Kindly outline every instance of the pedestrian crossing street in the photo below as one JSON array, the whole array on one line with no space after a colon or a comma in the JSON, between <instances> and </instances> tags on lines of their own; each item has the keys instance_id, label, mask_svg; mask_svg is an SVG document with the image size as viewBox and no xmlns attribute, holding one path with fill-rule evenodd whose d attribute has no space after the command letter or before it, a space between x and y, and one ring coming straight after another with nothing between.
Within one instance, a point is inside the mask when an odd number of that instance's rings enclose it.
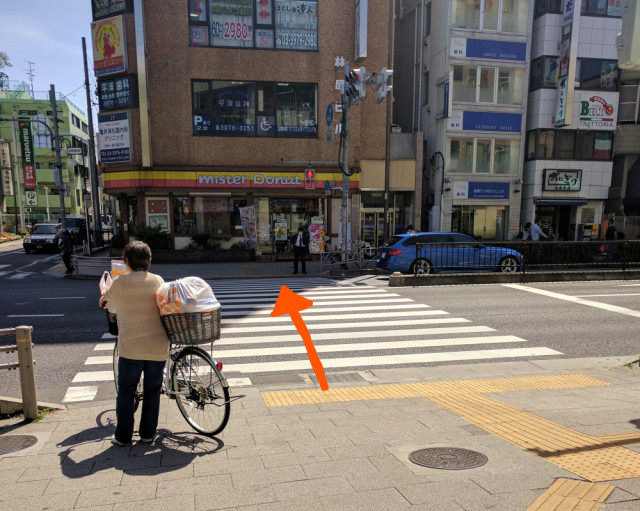
<instances>
[{"instance_id":1,"label":"pedestrian crossing street","mask_svg":"<svg viewBox=\"0 0 640 511\"><path fill-rule=\"evenodd\" d=\"M280 373L299 374L306 382L313 373L302 339L288 315L277 317L270 316L282 285L313 301L313 306L301 312L326 373L347 371L364 373L372 369L461 361L475 361L556 356L562 353L546 347L527 346L527 340L513 335L504 335L487 326L475 324L470 320L402 296L390 289L364 285L343 284L329 279L309 277L284 279L237 279L208 281L223 308L220 339L214 344L213 358L224 363L224 372L232 386L250 385L252 378ZM86 362L85 369L76 375L63 402L94 400L101 388L115 396L112 367L112 354L115 338L106 332Z\"/></svg>"}]
</instances>

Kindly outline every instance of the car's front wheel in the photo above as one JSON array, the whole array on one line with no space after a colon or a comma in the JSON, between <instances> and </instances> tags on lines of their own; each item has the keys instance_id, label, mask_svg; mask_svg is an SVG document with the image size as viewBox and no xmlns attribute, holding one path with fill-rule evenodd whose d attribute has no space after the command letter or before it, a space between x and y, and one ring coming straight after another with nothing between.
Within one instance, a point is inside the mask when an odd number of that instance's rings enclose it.
<instances>
[{"instance_id":1,"label":"car's front wheel","mask_svg":"<svg viewBox=\"0 0 640 511\"><path fill-rule=\"evenodd\" d=\"M417 275L424 275L432 273L433 269L431 264L428 260L424 259L418 259L411 265L410 272Z\"/></svg>"},{"instance_id":2,"label":"car's front wheel","mask_svg":"<svg viewBox=\"0 0 640 511\"><path fill-rule=\"evenodd\" d=\"M505 273L515 272L519 270L519 265L518 261L515 257L511 256L506 256L500 261L499 266L499 271Z\"/></svg>"},{"instance_id":3,"label":"car's front wheel","mask_svg":"<svg viewBox=\"0 0 640 511\"><path fill-rule=\"evenodd\" d=\"M30 254L31 253L31 249L30 248L26 248L25 246L24 250L26 254Z\"/></svg>"}]
</instances>

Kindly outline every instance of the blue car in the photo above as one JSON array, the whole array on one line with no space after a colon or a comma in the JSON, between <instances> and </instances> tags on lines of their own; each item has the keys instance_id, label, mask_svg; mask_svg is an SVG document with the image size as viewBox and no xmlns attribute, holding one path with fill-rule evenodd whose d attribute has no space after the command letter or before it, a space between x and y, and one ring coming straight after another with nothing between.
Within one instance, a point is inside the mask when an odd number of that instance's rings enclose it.
<instances>
[{"instance_id":1,"label":"blue car","mask_svg":"<svg viewBox=\"0 0 640 511\"><path fill-rule=\"evenodd\" d=\"M377 262L377 267L389 270L393 272L426 274L445 271L476 271L480 270L489 271L514 272L518 271L522 263L522 256L518 251L507 248L490 246L480 243L472 237L463 234L450 232L428 232L422 233L395 235L386 242L381 249ZM423 244L418 252L416 245Z\"/></svg>"}]
</instances>

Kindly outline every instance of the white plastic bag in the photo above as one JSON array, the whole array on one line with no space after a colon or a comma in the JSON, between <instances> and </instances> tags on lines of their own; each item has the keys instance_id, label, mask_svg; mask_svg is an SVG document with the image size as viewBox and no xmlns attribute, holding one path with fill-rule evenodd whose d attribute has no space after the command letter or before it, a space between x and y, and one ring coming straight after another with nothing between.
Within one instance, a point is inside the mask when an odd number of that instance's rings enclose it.
<instances>
[{"instance_id":1,"label":"white plastic bag","mask_svg":"<svg viewBox=\"0 0 640 511\"><path fill-rule=\"evenodd\" d=\"M214 310L221 307L210 286L203 280L197 277L188 277L163 284L156 292L156 297L158 306L161 315L181 313L206 312Z\"/></svg>"},{"instance_id":2,"label":"white plastic bag","mask_svg":"<svg viewBox=\"0 0 640 511\"><path fill-rule=\"evenodd\" d=\"M111 263L111 276L113 276L124 275L128 273L127 268L124 262L125 261L116 260L112 260Z\"/></svg>"},{"instance_id":3,"label":"white plastic bag","mask_svg":"<svg viewBox=\"0 0 640 511\"><path fill-rule=\"evenodd\" d=\"M102 297L111 286L113 281L109 271L104 271L99 283L100 292ZM116 312L115 308L111 302L107 301L105 307L109 312L114 313Z\"/></svg>"}]
</instances>

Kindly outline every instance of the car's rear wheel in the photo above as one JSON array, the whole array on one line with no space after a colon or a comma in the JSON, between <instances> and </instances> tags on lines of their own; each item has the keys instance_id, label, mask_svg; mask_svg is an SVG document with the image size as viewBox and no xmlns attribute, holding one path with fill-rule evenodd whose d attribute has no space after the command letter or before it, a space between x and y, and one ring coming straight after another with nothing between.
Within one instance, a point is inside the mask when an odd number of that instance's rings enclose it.
<instances>
[{"instance_id":1,"label":"car's rear wheel","mask_svg":"<svg viewBox=\"0 0 640 511\"><path fill-rule=\"evenodd\" d=\"M433 269L431 262L425 259L420 259L415 260L410 268L410 272L414 274L420 275L424 275L432 273Z\"/></svg>"},{"instance_id":2,"label":"car's rear wheel","mask_svg":"<svg viewBox=\"0 0 640 511\"><path fill-rule=\"evenodd\" d=\"M507 256L500 260L499 267L499 271L505 273L515 272L519 270L519 265L518 261L515 257L511 256Z\"/></svg>"}]
</instances>

